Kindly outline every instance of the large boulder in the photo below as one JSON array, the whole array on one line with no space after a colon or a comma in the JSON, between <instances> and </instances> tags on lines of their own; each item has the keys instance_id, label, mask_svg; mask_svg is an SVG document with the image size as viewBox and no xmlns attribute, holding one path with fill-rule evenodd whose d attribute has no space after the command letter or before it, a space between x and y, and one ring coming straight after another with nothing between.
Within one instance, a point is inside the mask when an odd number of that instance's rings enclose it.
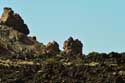
<instances>
[{"instance_id":1,"label":"large boulder","mask_svg":"<svg viewBox=\"0 0 125 83\"><path fill-rule=\"evenodd\" d=\"M15 13L14 12L11 8L6 7L5 6L4 11L0 19L0 24L2 25L6 25L13 28L14 29L20 32L25 34L26 35L30 34L29 33L29 30L27 26L24 22L24 21L19 14Z\"/></svg>"},{"instance_id":2,"label":"large boulder","mask_svg":"<svg viewBox=\"0 0 125 83\"><path fill-rule=\"evenodd\" d=\"M82 55L82 50L83 44L81 43L82 42L77 39L75 41L71 36L69 39L64 42L64 46L63 49L64 47L64 52L69 55L75 55L79 54Z\"/></svg>"},{"instance_id":3,"label":"large boulder","mask_svg":"<svg viewBox=\"0 0 125 83\"><path fill-rule=\"evenodd\" d=\"M60 52L59 46L57 42L53 41L54 42L49 42L46 46L46 48L47 54L56 55Z\"/></svg>"}]
</instances>

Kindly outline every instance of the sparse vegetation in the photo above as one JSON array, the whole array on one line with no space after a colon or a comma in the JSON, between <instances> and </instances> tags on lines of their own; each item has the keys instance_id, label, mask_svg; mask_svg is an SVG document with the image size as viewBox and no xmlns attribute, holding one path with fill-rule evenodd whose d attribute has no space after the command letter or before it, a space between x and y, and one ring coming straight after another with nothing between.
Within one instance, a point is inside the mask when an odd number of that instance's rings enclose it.
<instances>
[{"instance_id":1,"label":"sparse vegetation","mask_svg":"<svg viewBox=\"0 0 125 83\"><path fill-rule=\"evenodd\" d=\"M64 43L64 49L62 52L59 48L59 46L57 42L50 42L46 45L37 41L36 38L27 36L29 34L29 30L27 26L24 22L22 18L10 8L4 8L4 12L1 18L0 19L0 83L125 83L125 53L120 53L112 52L108 54L104 53L92 52L87 55L83 55L82 50L83 45L82 42L77 39L74 40L71 36L68 40L67 39Z\"/></svg>"}]
</instances>

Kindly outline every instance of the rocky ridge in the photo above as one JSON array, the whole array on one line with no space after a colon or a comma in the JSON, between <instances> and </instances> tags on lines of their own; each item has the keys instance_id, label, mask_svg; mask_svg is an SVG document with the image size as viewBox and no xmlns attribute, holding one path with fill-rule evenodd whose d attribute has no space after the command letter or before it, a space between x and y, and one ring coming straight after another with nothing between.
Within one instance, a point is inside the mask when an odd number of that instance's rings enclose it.
<instances>
[{"instance_id":1,"label":"rocky ridge","mask_svg":"<svg viewBox=\"0 0 125 83\"><path fill-rule=\"evenodd\" d=\"M14 29L27 35L28 33L29 35L29 31L28 27L24 22L24 21L19 14L15 13L14 12L11 8L6 7L5 6L4 11L1 17L0 22L2 25L6 25L10 27L13 27Z\"/></svg>"},{"instance_id":2,"label":"rocky ridge","mask_svg":"<svg viewBox=\"0 0 125 83\"><path fill-rule=\"evenodd\" d=\"M55 56L61 52L59 48L59 46L57 42L56 41L50 42L46 45L44 45L44 44L37 41L36 38L37 37L32 37L28 36L29 32L30 32L27 25L25 24L23 19L22 18L19 14L15 13L14 12L11 8L5 7L2 15L0 19L0 36L1 44L0 42L1 50L0 48L1 54L6 53L9 55L14 55L15 53L15 55L19 54L21 57L21 55L23 56L24 55L28 57L32 55L32 57L36 56L49 55L53 55ZM68 54L69 55L73 55L78 54L82 55L82 44L78 39L74 40L73 39L71 36L69 39L65 41L64 46L64 53ZM8 52L3 52L6 51Z\"/></svg>"},{"instance_id":3,"label":"rocky ridge","mask_svg":"<svg viewBox=\"0 0 125 83\"><path fill-rule=\"evenodd\" d=\"M28 27L25 23L21 16L13 11L11 8L5 7L2 15L0 18L0 83L125 83L125 53L120 53L112 52L108 54L104 53L92 52L85 56L82 51L83 49L83 45L81 41L77 39L72 39L74 38L70 37L65 41L64 42L64 47L63 45L64 50L60 50L59 45L56 41L50 42L46 45L43 45L45 44L38 42L36 36L32 37L28 35L30 32Z\"/></svg>"}]
</instances>

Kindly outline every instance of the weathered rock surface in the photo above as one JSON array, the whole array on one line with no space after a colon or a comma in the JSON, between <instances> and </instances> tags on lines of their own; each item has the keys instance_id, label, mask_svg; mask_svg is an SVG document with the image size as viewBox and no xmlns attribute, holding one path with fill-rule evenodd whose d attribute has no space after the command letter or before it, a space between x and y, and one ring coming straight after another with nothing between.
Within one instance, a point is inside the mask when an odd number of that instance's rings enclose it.
<instances>
[{"instance_id":1,"label":"weathered rock surface","mask_svg":"<svg viewBox=\"0 0 125 83\"><path fill-rule=\"evenodd\" d=\"M64 47L64 52L69 55L73 55L82 54L82 52L83 44L81 43L82 42L77 39L75 41L71 36L69 39L64 42L64 46L63 49Z\"/></svg>"},{"instance_id":2,"label":"weathered rock surface","mask_svg":"<svg viewBox=\"0 0 125 83\"><path fill-rule=\"evenodd\" d=\"M16 55L20 55L18 56L22 58L26 57L25 58L31 57L30 58L37 55L38 56L43 55L41 54L46 54L44 53L43 53L46 49L43 44L39 43L38 41L31 37L29 37L21 32L20 32L16 30L11 27L5 25L1 25L0 28L0 54L4 54L6 53L10 57L14 55L18 58Z\"/></svg>"},{"instance_id":3,"label":"weathered rock surface","mask_svg":"<svg viewBox=\"0 0 125 83\"><path fill-rule=\"evenodd\" d=\"M15 13L14 12L11 8L6 7L5 6L4 11L0 19L0 24L6 25L13 28L14 29L27 35L29 34L29 30L27 26L24 22L24 21L19 14Z\"/></svg>"},{"instance_id":4,"label":"weathered rock surface","mask_svg":"<svg viewBox=\"0 0 125 83\"><path fill-rule=\"evenodd\" d=\"M30 63L24 61L24 63L22 60L22 63L17 61L18 62L13 62L13 64L10 64L11 61L7 60L6 63L2 64L0 64L0 78L1 78L0 82L3 83L125 83L125 75L121 75L117 73L120 71L125 71L124 69L125 69L123 65L116 66L104 65L101 64L96 66L88 66L83 64L79 65L74 64L72 65L66 65L62 63L58 62L52 62L40 63L40 65L36 63L31 63L33 62L29 61ZM8 62L8 65L7 63ZM15 64L16 63L18 64Z\"/></svg>"},{"instance_id":5,"label":"weathered rock surface","mask_svg":"<svg viewBox=\"0 0 125 83\"><path fill-rule=\"evenodd\" d=\"M60 51L59 46L57 42L53 41L54 42L49 42L46 46L47 54L55 55L56 57L57 53L58 55Z\"/></svg>"},{"instance_id":6,"label":"weathered rock surface","mask_svg":"<svg viewBox=\"0 0 125 83\"><path fill-rule=\"evenodd\" d=\"M4 12L1 18L0 19L0 83L125 83L125 53L120 53L112 52L108 54L104 53L100 53L94 52L90 53L86 56L83 56L82 50L83 44L77 39L74 40L71 36L68 40L67 39L64 43L64 51L61 51L57 42L49 42L46 46L42 43L38 42L35 36L33 37L27 35L29 32L28 28L24 27L25 26L26 26L23 20L20 16L19 14L15 14L13 10L10 8L4 8Z\"/></svg>"}]
</instances>

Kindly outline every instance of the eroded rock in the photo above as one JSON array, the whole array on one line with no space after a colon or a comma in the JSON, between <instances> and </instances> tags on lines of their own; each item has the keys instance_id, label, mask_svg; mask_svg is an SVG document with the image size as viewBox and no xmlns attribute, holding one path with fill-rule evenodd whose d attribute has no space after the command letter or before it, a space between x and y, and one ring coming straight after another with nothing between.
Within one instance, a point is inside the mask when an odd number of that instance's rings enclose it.
<instances>
[{"instance_id":1,"label":"eroded rock","mask_svg":"<svg viewBox=\"0 0 125 83\"><path fill-rule=\"evenodd\" d=\"M64 47L64 52L69 55L71 55L82 54L82 50L83 44L81 43L82 42L77 39L75 41L71 36L69 39L64 42L64 46L63 49Z\"/></svg>"},{"instance_id":2,"label":"eroded rock","mask_svg":"<svg viewBox=\"0 0 125 83\"><path fill-rule=\"evenodd\" d=\"M27 26L24 22L24 21L19 14L15 13L14 12L11 8L6 7L5 6L4 11L0 19L0 24L2 25L6 25L10 27L13 27L14 29L27 35L29 34L29 30Z\"/></svg>"},{"instance_id":3,"label":"eroded rock","mask_svg":"<svg viewBox=\"0 0 125 83\"><path fill-rule=\"evenodd\" d=\"M55 55L59 53L60 51L59 46L57 42L53 41L54 42L49 42L46 46L47 54L50 54Z\"/></svg>"}]
</instances>

